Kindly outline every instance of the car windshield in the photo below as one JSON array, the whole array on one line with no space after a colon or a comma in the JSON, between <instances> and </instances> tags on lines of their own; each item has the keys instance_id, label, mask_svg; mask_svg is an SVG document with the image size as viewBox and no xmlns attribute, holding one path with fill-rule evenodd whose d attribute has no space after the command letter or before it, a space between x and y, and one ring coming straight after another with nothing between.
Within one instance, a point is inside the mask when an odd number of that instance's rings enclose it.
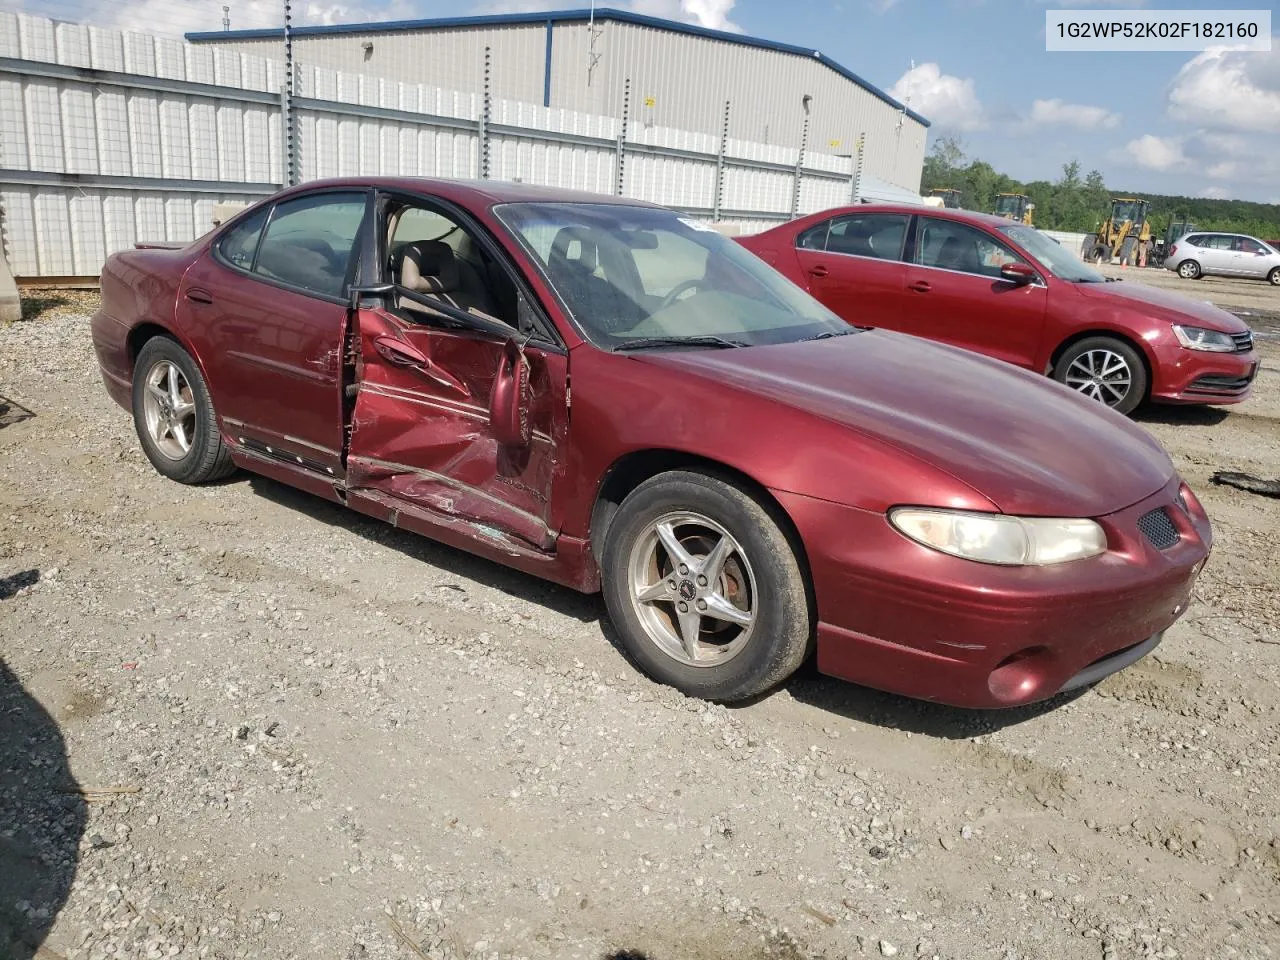
<instances>
[{"instance_id":1,"label":"car windshield","mask_svg":"<svg viewBox=\"0 0 1280 960\"><path fill-rule=\"evenodd\" d=\"M738 244L704 224L665 209L605 203L517 203L498 206L495 212L537 261L585 336L600 347L617 350L672 346L704 347L749 346L783 343L853 332L850 326Z\"/></svg>"},{"instance_id":2,"label":"car windshield","mask_svg":"<svg viewBox=\"0 0 1280 960\"><path fill-rule=\"evenodd\" d=\"M1097 283L1106 282L1105 276L1080 260L1066 248L1051 239L1036 228L1023 225L1013 225L1000 229L1004 234L1030 254L1050 273L1063 280L1079 283Z\"/></svg>"},{"instance_id":3,"label":"car windshield","mask_svg":"<svg viewBox=\"0 0 1280 960\"><path fill-rule=\"evenodd\" d=\"M1016 196L1002 196L998 198L996 205L996 213L1000 215L1017 215L1019 211L1020 198Z\"/></svg>"},{"instance_id":4,"label":"car windshield","mask_svg":"<svg viewBox=\"0 0 1280 960\"><path fill-rule=\"evenodd\" d=\"M1126 202L1116 202L1113 208L1113 221L1117 222L1128 221L1134 221L1138 218L1140 211L1140 202L1136 201L1128 201Z\"/></svg>"}]
</instances>

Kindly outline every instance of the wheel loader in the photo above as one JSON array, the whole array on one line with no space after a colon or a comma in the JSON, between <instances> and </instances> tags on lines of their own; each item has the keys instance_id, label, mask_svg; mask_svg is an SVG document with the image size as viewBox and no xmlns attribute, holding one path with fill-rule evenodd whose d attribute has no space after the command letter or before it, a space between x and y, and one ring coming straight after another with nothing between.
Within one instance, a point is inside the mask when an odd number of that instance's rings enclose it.
<instances>
[{"instance_id":1,"label":"wheel loader","mask_svg":"<svg viewBox=\"0 0 1280 960\"><path fill-rule=\"evenodd\" d=\"M994 215L1027 225L1032 225L1035 206L1026 195L1009 193L999 193L997 197L994 211Z\"/></svg>"},{"instance_id":2,"label":"wheel loader","mask_svg":"<svg viewBox=\"0 0 1280 960\"><path fill-rule=\"evenodd\" d=\"M1149 218L1149 201L1135 198L1113 198L1110 216L1101 223L1094 234L1085 238L1080 256L1087 262L1095 261L1109 263L1118 256L1122 265L1146 265L1154 246Z\"/></svg>"},{"instance_id":3,"label":"wheel loader","mask_svg":"<svg viewBox=\"0 0 1280 960\"><path fill-rule=\"evenodd\" d=\"M935 188L930 191L930 197L941 199L943 207L949 209L957 209L961 208L961 194L958 189L950 188Z\"/></svg>"}]
</instances>

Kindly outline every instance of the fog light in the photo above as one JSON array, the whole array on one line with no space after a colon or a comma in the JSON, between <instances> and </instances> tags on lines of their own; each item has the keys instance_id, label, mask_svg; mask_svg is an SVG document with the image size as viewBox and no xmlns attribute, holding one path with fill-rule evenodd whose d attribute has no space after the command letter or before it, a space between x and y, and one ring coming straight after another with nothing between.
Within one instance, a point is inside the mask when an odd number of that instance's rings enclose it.
<instances>
[{"instance_id":1,"label":"fog light","mask_svg":"<svg viewBox=\"0 0 1280 960\"><path fill-rule=\"evenodd\" d=\"M1055 691L1047 689L1052 663L1052 654L1044 647L1033 647L1018 652L1006 658L989 674L988 683L989 689L993 696L1004 705L1012 706L1027 703L1046 697Z\"/></svg>"}]
</instances>

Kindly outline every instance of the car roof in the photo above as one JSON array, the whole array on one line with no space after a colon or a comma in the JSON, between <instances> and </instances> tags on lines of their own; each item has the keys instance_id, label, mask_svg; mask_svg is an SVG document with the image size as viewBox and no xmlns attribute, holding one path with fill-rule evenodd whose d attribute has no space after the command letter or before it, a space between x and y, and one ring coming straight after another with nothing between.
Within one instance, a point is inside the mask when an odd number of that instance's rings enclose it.
<instances>
[{"instance_id":1,"label":"car roof","mask_svg":"<svg viewBox=\"0 0 1280 960\"><path fill-rule=\"evenodd\" d=\"M991 227L1001 227L1010 225L1013 221L998 216L971 211L954 209L929 207L916 204L858 204L833 208L811 216L821 219L848 214L891 213L906 215L921 215L981 224Z\"/></svg>"},{"instance_id":2,"label":"car roof","mask_svg":"<svg viewBox=\"0 0 1280 960\"><path fill-rule=\"evenodd\" d=\"M502 203L535 202L548 203L590 203L626 206L653 207L657 205L619 196L530 184L490 180L473 180L403 177L358 177L354 178L339 178L311 181L288 190L280 196L338 187L373 188L414 193L430 193L465 205L486 207Z\"/></svg>"}]
</instances>

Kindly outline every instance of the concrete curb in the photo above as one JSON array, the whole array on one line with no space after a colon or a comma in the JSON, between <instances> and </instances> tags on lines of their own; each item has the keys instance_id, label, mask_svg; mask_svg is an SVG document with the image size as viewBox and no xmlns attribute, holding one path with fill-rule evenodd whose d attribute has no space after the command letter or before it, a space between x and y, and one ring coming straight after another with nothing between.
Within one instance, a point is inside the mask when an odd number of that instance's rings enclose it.
<instances>
[{"instance_id":1,"label":"concrete curb","mask_svg":"<svg viewBox=\"0 0 1280 960\"><path fill-rule=\"evenodd\" d=\"M9 266L3 256L0 256L0 322L6 323L20 321L22 314L20 297Z\"/></svg>"}]
</instances>

